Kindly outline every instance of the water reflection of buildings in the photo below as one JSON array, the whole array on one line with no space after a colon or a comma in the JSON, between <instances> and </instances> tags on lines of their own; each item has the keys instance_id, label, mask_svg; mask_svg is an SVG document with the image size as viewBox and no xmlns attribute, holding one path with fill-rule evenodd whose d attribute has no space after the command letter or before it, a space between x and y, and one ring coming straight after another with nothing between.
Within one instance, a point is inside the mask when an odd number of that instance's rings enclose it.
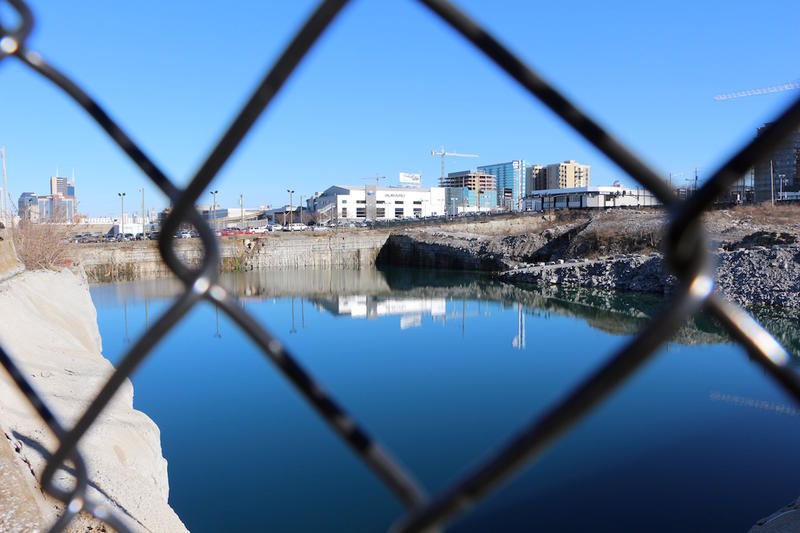
<instances>
[{"instance_id":1,"label":"water reflection of buildings","mask_svg":"<svg viewBox=\"0 0 800 533\"><path fill-rule=\"evenodd\" d=\"M434 318L446 316L446 301L445 297L433 298L388 298L363 295L345 295L333 298L316 300L319 306L335 315L346 315L355 318L375 319L379 317L393 315L401 315L401 329L421 326L423 315L429 315Z\"/></svg>"},{"instance_id":2,"label":"water reflection of buildings","mask_svg":"<svg viewBox=\"0 0 800 533\"><path fill-rule=\"evenodd\" d=\"M259 271L222 275L220 282L239 298L242 306L260 301L286 299L287 314L291 311L291 330L299 332L305 329L304 304L306 298L317 307L335 315L347 315L357 318L374 318L387 315L398 315L401 329L422 327L426 315L444 328L447 322L459 323L463 337L467 338L471 322L467 318L490 315L493 306L500 305L504 309L517 307L517 320L504 322L503 331L495 331L498 341L521 350L526 348L526 322L536 322L537 333L542 321L556 317L578 318L594 329L613 335L634 335L655 315L662 303L659 297L635 294L580 290L566 291L555 288L528 290L479 277L451 278L454 274L403 270L385 272L364 269L352 271L345 270ZM180 281L170 278L134 282L92 286L92 299L98 311L113 306L120 322L120 335L126 343L138 337L138 328L128 331L128 320L139 322L140 304L144 303L144 327L149 330L150 319L160 315L164 305L180 295L184 289ZM770 330L792 352L794 364L800 364L800 332L797 313L753 310L757 319L770 325ZM705 344L730 342L711 321L695 317L672 338L678 344ZM218 322L220 311L215 308L208 324L209 334L218 338L226 324ZM300 301L288 306L290 297Z\"/></svg>"}]
</instances>

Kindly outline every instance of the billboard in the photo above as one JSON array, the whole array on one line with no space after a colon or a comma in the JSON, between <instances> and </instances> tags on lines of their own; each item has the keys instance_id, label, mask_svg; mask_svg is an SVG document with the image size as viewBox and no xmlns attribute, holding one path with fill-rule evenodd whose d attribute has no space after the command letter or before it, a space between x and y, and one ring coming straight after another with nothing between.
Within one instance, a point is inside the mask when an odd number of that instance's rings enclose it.
<instances>
[{"instance_id":1,"label":"billboard","mask_svg":"<svg viewBox=\"0 0 800 533\"><path fill-rule=\"evenodd\" d=\"M404 184L421 185L421 173L413 173L399 172L399 183Z\"/></svg>"}]
</instances>

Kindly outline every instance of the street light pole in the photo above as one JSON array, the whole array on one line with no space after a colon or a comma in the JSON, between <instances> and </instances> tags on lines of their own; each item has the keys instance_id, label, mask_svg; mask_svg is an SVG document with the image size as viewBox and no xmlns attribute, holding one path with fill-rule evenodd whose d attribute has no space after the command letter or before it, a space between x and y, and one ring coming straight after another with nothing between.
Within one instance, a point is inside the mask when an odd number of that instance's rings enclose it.
<instances>
[{"instance_id":1,"label":"street light pole","mask_svg":"<svg viewBox=\"0 0 800 533\"><path fill-rule=\"evenodd\" d=\"M287 189L287 191L290 195L290 207L289 205L290 211L289 215L290 221L290 227L293 222L293 195L295 191L293 190ZM284 218L284 225L285 223L285 216Z\"/></svg>"},{"instance_id":2,"label":"street light pole","mask_svg":"<svg viewBox=\"0 0 800 533\"><path fill-rule=\"evenodd\" d=\"M770 168L771 196L771 205L774 206L774 175L773 160L770 160Z\"/></svg>"},{"instance_id":3,"label":"street light pole","mask_svg":"<svg viewBox=\"0 0 800 533\"><path fill-rule=\"evenodd\" d=\"M146 224L145 223L145 205L144 188L141 189L142 195L142 237L144 238Z\"/></svg>"},{"instance_id":4,"label":"street light pole","mask_svg":"<svg viewBox=\"0 0 800 533\"><path fill-rule=\"evenodd\" d=\"M213 210L213 228L216 233L217 229L216 210L216 195L218 194L218 190L215 190L210 192L211 196L212 194L213 202L212 208Z\"/></svg>"},{"instance_id":5,"label":"street light pole","mask_svg":"<svg viewBox=\"0 0 800 533\"><path fill-rule=\"evenodd\" d=\"M240 230L244 230L244 222L243 203L243 194L240 194Z\"/></svg>"},{"instance_id":6,"label":"street light pole","mask_svg":"<svg viewBox=\"0 0 800 533\"><path fill-rule=\"evenodd\" d=\"M118 193L118 195L121 199L121 207L120 230L120 234L122 235L122 239L124 239L124 233L125 235L124 228L124 198L126 194L125 192L120 192L122 193Z\"/></svg>"}]
</instances>

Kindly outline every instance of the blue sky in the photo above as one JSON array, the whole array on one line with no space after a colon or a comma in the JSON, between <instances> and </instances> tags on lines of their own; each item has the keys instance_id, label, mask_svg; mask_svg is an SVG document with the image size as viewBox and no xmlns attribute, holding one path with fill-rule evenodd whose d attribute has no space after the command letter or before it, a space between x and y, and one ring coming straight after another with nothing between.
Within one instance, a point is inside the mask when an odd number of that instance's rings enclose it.
<instances>
[{"instance_id":1,"label":"blue sky","mask_svg":"<svg viewBox=\"0 0 800 533\"><path fill-rule=\"evenodd\" d=\"M441 162L429 152L443 144L449 150L480 154L480 159L448 159L448 172L519 158L542 164L571 158L592 165L592 184L634 183L423 7L412 1L359 0L349 4L323 36L212 184L222 206L236 206L241 192L247 206L288 204L287 187L306 197L335 183L360 183L377 173L396 183L398 171L422 172L424 186L437 184ZM749 2L583 2L467 1L458 3L530 65L662 173L708 174L735 148L753 136L756 128L779 112L800 90L715 103L714 94L799 80L800 8L795 1ZM174 180L185 185L265 72L314 7L315 2L62 2L54 0L31 3L38 23L27 45L77 80ZM75 168L79 210L94 216L117 213L122 190L139 210L140 188L145 187L147 207L163 208L168 203L102 131L54 87L13 60L0 61L0 143L6 146L9 189L15 201L22 191L48 192L48 179L57 169L68 176ZM0 16L9 19L4 4Z\"/></svg>"}]
</instances>

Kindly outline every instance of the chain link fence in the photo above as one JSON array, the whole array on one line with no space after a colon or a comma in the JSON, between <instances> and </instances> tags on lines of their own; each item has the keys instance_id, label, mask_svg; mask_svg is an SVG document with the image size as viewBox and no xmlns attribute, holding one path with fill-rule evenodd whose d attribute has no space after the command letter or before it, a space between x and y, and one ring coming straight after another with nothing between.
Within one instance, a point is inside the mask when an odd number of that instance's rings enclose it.
<instances>
[{"instance_id":1,"label":"chain link fence","mask_svg":"<svg viewBox=\"0 0 800 533\"><path fill-rule=\"evenodd\" d=\"M24 0L5 0L19 17L16 27L0 26L0 62L17 60L56 85L82 107L169 199L173 208L160 233L159 250L166 263L186 288L159 319L130 348L110 378L73 426L67 428L42 401L5 348L0 345L0 362L60 443L42 474L41 485L48 494L64 503L65 510L50 530L62 531L79 512L87 512L120 532L129 530L112 509L87 497L88 473L77 445L124 382L146 358L154 346L202 299L217 305L258 345L263 353L350 448L393 493L408 511L389 527L395 532L438 529L453 520L496 488L578 422L652 357L689 317L703 309L711 314L779 386L800 402L800 379L787 368L788 354L774 338L746 312L714 293L714 270L699 216L756 162L764 158L800 123L800 99L796 100L757 137L724 163L690 199L678 203L667 183L600 126L536 74L475 21L445 0L419 0L437 17L457 31L528 91L661 201L670 214L663 247L667 263L681 283L661 312L603 365L537 419L532 420L498 450L452 486L429 497L413 476L361 427L277 339L240 306L236 298L218 283L219 250L213 233L193 206L305 55L345 5L347 0L325 0L317 7L258 86L185 189L178 188L83 89L25 45L35 19ZM189 223L199 231L205 254L201 266L194 271L178 261L171 236L183 224ZM54 474L68 462L73 464L76 483L67 491L55 485Z\"/></svg>"}]
</instances>

